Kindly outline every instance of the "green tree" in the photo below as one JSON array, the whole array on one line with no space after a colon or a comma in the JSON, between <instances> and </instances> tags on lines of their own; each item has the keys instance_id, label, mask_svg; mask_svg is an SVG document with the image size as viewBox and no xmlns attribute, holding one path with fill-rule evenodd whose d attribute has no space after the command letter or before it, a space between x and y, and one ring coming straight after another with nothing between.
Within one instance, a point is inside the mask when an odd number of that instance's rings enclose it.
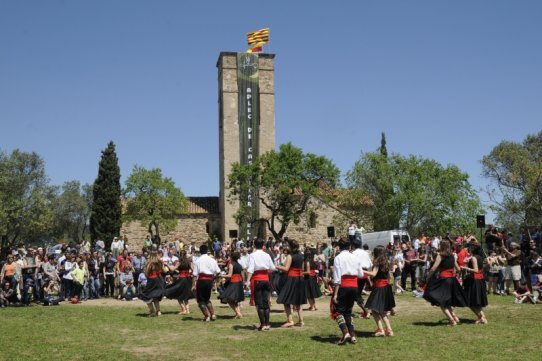
<instances>
[{"instance_id":1,"label":"green tree","mask_svg":"<svg viewBox=\"0 0 542 361\"><path fill-rule=\"evenodd\" d=\"M482 160L483 169L482 174L491 180L495 187L489 191L491 198L495 202L496 220L501 224L516 227L521 224L529 226L542 224L542 130L537 134L528 135L521 143L508 141L503 141L493 148L489 155L484 156Z\"/></svg>"},{"instance_id":2,"label":"green tree","mask_svg":"<svg viewBox=\"0 0 542 361\"><path fill-rule=\"evenodd\" d=\"M67 181L62 187L62 193L57 196L53 202L55 234L59 237L70 240L77 241L86 237L90 215L91 205L89 201L92 197L92 188L88 185L81 186L79 181Z\"/></svg>"},{"instance_id":3,"label":"green tree","mask_svg":"<svg viewBox=\"0 0 542 361\"><path fill-rule=\"evenodd\" d=\"M455 166L451 165L444 167L435 161L414 156L405 157L398 155L393 155L387 159L386 166L387 177L385 181L379 178L382 173L382 153L369 153L364 155L361 160L356 163L353 169L347 176L347 182L350 187L364 189L374 198L373 208L382 207L393 221L390 225L407 229L414 234L424 231L434 233L442 234L453 231L460 231L475 230L475 217L482 209L480 200L468 181L468 175L462 172ZM379 199L381 186L380 182L385 182L386 187L393 189L393 193L389 193L385 199ZM377 213L377 208L371 211L381 217L386 217L386 213ZM375 231L383 229L375 227Z\"/></svg>"},{"instance_id":4,"label":"green tree","mask_svg":"<svg viewBox=\"0 0 542 361\"><path fill-rule=\"evenodd\" d=\"M361 159L354 164L353 169L346 174L346 185L356 197L350 199L350 203L349 207L353 212L357 208L359 209L358 213L364 217L372 220L372 228L376 231L395 229L399 227L401 216L401 210L397 208L394 196L393 172L387 154L380 153L368 153L362 154ZM367 213L367 202L363 197L369 197L372 201L368 216ZM362 201L360 204L355 201Z\"/></svg>"},{"instance_id":5,"label":"green tree","mask_svg":"<svg viewBox=\"0 0 542 361\"><path fill-rule=\"evenodd\" d=\"M291 223L299 223L311 210L311 200L317 198L323 199L329 197L330 191L338 185L340 172L337 167L327 158L306 152L288 143L280 146L279 152L271 151L262 155L254 163L246 165L233 164L229 179L229 199L231 203L239 202L239 195L245 191L250 183L259 189L259 198L264 207L269 211L269 217L265 219L268 229L276 239L281 239ZM236 215L237 222L254 221L245 219L248 210L241 205Z\"/></svg>"},{"instance_id":6,"label":"green tree","mask_svg":"<svg viewBox=\"0 0 542 361\"><path fill-rule=\"evenodd\" d=\"M34 152L30 153L14 150L10 155L0 152L0 235L2 235L2 248L11 246L17 242L22 241L33 243L47 240L51 233L52 213L51 202L54 196L54 188L48 185L49 181L45 173L44 162L40 156Z\"/></svg>"},{"instance_id":7,"label":"green tree","mask_svg":"<svg viewBox=\"0 0 542 361\"><path fill-rule=\"evenodd\" d=\"M126 181L126 187L124 191L126 202L124 217L126 221L138 221L147 225L149 233L160 236L160 232L167 232L175 228L179 216L187 211L188 202L182 191L176 187L174 182L171 178L163 177L161 169L154 169L148 170L141 167L135 166L131 174Z\"/></svg>"},{"instance_id":8,"label":"green tree","mask_svg":"<svg viewBox=\"0 0 542 361\"><path fill-rule=\"evenodd\" d=\"M120 170L115 149L115 144L111 141L103 152L99 164L98 175L92 187L92 205L90 219L90 230L91 238L94 242L99 239L103 240L107 248L109 248L113 238L119 235L122 223L121 193L120 178Z\"/></svg>"}]
</instances>

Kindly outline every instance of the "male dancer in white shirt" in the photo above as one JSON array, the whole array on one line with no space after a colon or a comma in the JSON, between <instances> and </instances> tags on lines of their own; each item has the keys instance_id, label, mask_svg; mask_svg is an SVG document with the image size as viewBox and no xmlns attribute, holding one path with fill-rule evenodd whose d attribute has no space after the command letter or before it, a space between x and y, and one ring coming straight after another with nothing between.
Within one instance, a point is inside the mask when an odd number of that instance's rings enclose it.
<instances>
[{"instance_id":1,"label":"male dancer in white shirt","mask_svg":"<svg viewBox=\"0 0 542 361\"><path fill-rule=\"evenodd\" d=\"M269 272L274 271L276 268L269 254L262 250L264 243L264 239L256 239L254 242L255 251L249 255L247 271L248 274L246 284L251 290L251 304L255 304L260 322L260 326L256 329L260 331L270 329L270 310L269 301L271 290L269 279Z\"/></svg>"},{"instance_id":2,"label":"male dancer in white shirt","mask_svg":"<svg viewBox=\"0 0 542 361\"><path fill-rule=\"evenodd\" d=\"M333 277L334 283L334 291L332 301L332 317L337 323L342 333L342 338L338 341L338 345L343 345L347 342L356 343L355 331L352 322L352 310L357 294L358 286L357 279L363 277L362 265L358 258L349 251L350 246L350 242L345 239L341 238L338 243L340 252L334 259Z\"/></svg>"},{"instance_id":3,"label":"male dancer in white shirt","mask_svg":"<svg viewBox=\"0 0 542 361\"><path fill-rule=\"evenodd\" d=\"M216 316L212 304L210 300L214 276L220 273L220 269L215 259L214 259L208 255L208 246L204 244L200 246L201 256L194 262L193 273L193 283L192 290L196 292L196 296L198 305L204 316L204 321L212 321L216 320Z\"/></svg>"}]
</instances>

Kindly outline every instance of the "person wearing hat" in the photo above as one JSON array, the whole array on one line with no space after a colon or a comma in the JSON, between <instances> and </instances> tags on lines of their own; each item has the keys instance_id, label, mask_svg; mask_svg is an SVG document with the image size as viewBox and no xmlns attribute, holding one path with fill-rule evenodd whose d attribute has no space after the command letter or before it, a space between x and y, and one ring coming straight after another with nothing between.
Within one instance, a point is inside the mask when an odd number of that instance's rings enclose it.
<instances>
[{"instance_id":1,"label":"person wearing hat","mask_svg":"<svg viewBox=\"0 0 542 361\"><path fill-rule=\"evenodd\" d=\"M117 238L119 237L114 237L114 238L111 244L111 252L114 258L117 259L119 256L121 252L121 241Z\"/></svg>"},{"instance_id":2,"label":"person wearing hat","mask_svg":"<svg viewBox=\"0 0 542 361\"><path fill-rule=\"evenodd\" d=\"M507 261L507 266L505 272L506 289L506 293L509 294L509 288L512 280L514 284L514 290L517 290L519 287L519 282L521 278L521 263L522 253L519 246L516 242L511 242L508 250L506 247L503 248L505 257Z\"/></svg>"}]
</instances>

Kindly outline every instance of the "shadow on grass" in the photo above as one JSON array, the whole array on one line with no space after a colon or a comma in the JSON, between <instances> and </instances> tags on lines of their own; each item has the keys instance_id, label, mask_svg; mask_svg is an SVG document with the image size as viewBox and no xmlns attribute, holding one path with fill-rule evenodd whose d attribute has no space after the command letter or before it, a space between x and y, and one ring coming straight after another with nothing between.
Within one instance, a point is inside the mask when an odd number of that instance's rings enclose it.
<instances>
[{"instance_id":1,"label":"shadow on grass","mask_svg":"<svg viewBox=\"0 0 542 361\"><path fill-rule=\"evenodd\" d=\"M447 326L448 324L447 322L443 321L437 321L433 322L425 321L419 321L411 323L416 326L426 326L430 327Z\"/></svg>"}]
</instances>

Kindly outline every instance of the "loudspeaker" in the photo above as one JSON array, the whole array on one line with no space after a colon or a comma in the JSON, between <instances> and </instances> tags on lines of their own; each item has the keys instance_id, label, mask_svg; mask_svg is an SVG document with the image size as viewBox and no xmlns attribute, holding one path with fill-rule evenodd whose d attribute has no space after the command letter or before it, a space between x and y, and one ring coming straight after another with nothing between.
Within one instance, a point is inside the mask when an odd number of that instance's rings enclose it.
<instances>
[{"instance_id":1,"label":"loudspeaker","mask_svg":"<svg viewBox=\"0 0 542 361\"><path fill-rule=\"evenodd\" d=\"M335 228L332 226L328 227L327 228L327 237L331 238L335 237Z\"/></svg>"},{"instance_id":2,"label":"loudspeaker","mask_svg":"<svg viewBox=\"0 0 542 361\"><path fill-rule=\"evenodd\" d=\"M478 228L485 228L485 215L477 215L476 219L477 227Z\"/></svg>"},{"instance_id":3,"label":"loudspeaker","mask_svg":"<svg viewBox=\"0 0 542 361\"><path fill-rule=\"evenodd\" d=\"M238 231L236 230L229 230L229 238L237 238L238 236Z\"/></svg>"}]
</instances>

